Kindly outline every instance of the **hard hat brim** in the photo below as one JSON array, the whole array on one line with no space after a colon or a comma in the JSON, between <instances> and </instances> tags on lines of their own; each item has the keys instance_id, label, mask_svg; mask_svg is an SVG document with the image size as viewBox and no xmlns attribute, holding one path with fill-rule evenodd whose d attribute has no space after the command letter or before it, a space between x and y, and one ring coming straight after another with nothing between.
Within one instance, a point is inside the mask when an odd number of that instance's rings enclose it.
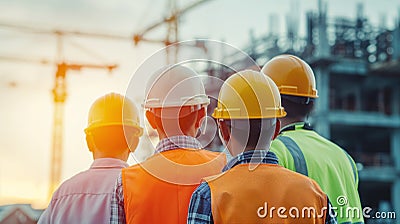
<instances>
[{"instance_id":1,"label":"hard hat brim","mask_svg":"<svg viewBox=\"0 0 400 224\"><path fill-rule=\"evenodd\" d=\"M137 133L135 133L135 136L139 137L142 136L143 132L143 128L139 126L139 125L132 122L133 123L110 122L112 123L102 124L93 124L86 128L84 130L85 133L88 134L92 131L98 128L104 127L117 126L123 126L125 130L126 127L131 127L137 130Z\"/></svg>"}]
</instances>

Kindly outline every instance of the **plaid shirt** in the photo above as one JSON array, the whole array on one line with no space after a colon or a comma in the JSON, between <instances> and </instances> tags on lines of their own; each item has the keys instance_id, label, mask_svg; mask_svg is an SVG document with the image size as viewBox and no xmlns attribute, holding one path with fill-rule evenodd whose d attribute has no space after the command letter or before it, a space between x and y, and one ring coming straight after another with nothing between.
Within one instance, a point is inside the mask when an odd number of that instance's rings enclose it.
<instances>
[{"instance_id":1,"label":"plaid shirt","mask_svg":"<svg viewBox=\"0 0 400 224\"><path fill-rule=\"evenodd\" d=\"M209 186L206 182L202 182L192 195L189 207L188 216L188 224L192 224L213 223L213 220L211 206L211 191ZM242 164L255 163L259 163L278 164L278 160L275 154L271 152L264 150L253 150L242 153L235 157L224 167L223 171L227 171L237 165ZM328 198L329 213L328 211L325 224L336 224L337 222L331 204Z\"/></svg>"},{"instance_id":2,"label":"plaid shirt","mask_svg":"<svg viewBox=\"0 0 400 224\"><path fill-rule=\"evenodd\" d=\"M124 204L123 190L122 181L122 175L120 174L117 179L115 189L112 196L111 203L111 212L110 223L114 224L115 223L126 223ZM166 151L181 148L188 148L201 149L202 147L199 141L195 138L188 136L175 136L163 139L157 144L156 149L156 153L160 153Z\"/></svg>"}]
</instances>

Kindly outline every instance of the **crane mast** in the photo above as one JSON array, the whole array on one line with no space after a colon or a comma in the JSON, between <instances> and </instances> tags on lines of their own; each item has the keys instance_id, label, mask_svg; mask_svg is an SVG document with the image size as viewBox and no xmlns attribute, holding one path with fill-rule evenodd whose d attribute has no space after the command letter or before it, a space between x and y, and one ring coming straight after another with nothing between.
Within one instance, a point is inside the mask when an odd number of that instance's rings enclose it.
<instances>
[{"instance_id":1,"label":"crane mast","mask_svg":"<svg viewBox=\"0 0 400 224\"><path fill-rule=\"evenodd\" d=\"M48 196L50 200L53 193L59 185L61 180L63 160L63 138L64 126L63 128L64 120L64 108L67 95L66 79L67 71L70 70L81 70L82 68L99 69L106 69L109 71L111 71L117 67L116 65L106 65L84 64L77 64L61 62L57 64L57 70L55 75L54 86L52 90L54 106L53 123L51 158L50 181L49 192Z\"/></svg>"},{"instance_id":2,"label":"crane mast","mask_svg":"<svg viewBox=\"0 0 400 224\"><path fill-rule=\"evenodd\" d=\"M58 186L60 182L62 172L62 168L63 138L63 129L64 106L67 94L66 87L65 79L67 67L64 63L57 64L57 69L54 82L54 86L52 90L54 106L53 123L51 153L51 164L50 175L49 198Z\"/></svg>"}]
</instances>

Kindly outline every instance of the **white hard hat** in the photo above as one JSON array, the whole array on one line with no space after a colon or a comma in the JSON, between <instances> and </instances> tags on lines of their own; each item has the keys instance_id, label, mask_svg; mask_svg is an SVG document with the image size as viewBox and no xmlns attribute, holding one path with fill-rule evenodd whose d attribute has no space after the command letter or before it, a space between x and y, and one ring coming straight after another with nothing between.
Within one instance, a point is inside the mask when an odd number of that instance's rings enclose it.
<instances>
[{"instance_id":1,"label":"white hard hat","mask_svg":"<svg viewBox=\"0 0 400 224\"><path fill-rule=\"evenodd\" d=\"M159 70L152 75L149 80L146 87L145 100L143 104L145 109L160 108L173 108L185 106L205 106L209 104L210 100L205 93L205 89L202 81L200 77L196 72L189 68L181 65L170 65Z\"/></svg>"}]
</instances>

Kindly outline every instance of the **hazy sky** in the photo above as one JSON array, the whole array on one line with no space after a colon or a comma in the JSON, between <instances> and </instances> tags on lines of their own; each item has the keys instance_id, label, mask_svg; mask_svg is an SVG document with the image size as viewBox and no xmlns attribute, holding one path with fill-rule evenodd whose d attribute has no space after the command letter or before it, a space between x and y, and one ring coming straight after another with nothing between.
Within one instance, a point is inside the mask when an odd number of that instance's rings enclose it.
<instances>
[{"instance_id":1,"label":"hazy sky","mask_svg":"<svg viewBox=\"0 0 400 224\"><path fill-rule=\"evenodd\" d=\"M11 62L0 60L0 100L1 108L0 125L0 204L20 202L31 203L39 207L45 206L50 164L50 146L53 109L51 91L55 66ZM85 70L68 73L68 98L65 111L64 157L63 176L64 180L78 172L87 169L92 161L91 155L87 149L83 130L86 124L87 114L91 103L98 97L110 91L124 93L131 76L140 64L162 45L143 43L136 47L129 41L115 41L71 36L64 39L64 56L67 60L88 63L116 63L120 66L112 75L102 70ZM167 0L120 0L116 1L102 0L0 0L0 23L10 23L43 28L77 30L129 36L166 15ZM240 48L245 46L249 38L249 30L253 29L256 36L260 36L273 29L284 34L286 25L285 17L290 11L291 0L274 1L270 0L210 0L182 17L179 36L181 40L197 38L207 38L223 40ZM0 27L0 56L8 56L55 59L56 51L55 36L22 32ZM400 0L364 0L364 14L377 26L382 18L386 18L386 26L392 29L398 16ZM328 0L328 16L343 16L355 19L357 1L347 0ZM300 32L304 34L305 20L305 12L317 9L317 0L300 1L299 10ZM152 32L150 36L159 39L165 37L165 27ZM276 27L272 28L268 27L268 19L272 13L278 17ZM182 6L191 1L178 1L178 6ZM134 99L139 103L141 99Z\"/></svg>"}]
</instances>

